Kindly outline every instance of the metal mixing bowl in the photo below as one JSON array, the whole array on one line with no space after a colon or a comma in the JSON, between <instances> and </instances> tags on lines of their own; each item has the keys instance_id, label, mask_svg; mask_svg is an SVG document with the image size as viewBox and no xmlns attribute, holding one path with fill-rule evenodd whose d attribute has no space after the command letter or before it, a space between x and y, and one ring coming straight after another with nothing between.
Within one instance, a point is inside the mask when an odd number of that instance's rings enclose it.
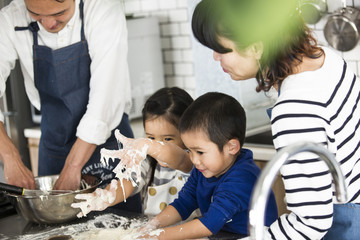
<instances>
[{"instance_id":1,"label":"metal mixing bowl","mask_svg":"<svg viewBox=\"0 0 360 240\"><path fill-rule=\"evenodd\" d=\"M21 196L9 194L9 198L14 205L18 213L23 216L26 220L37 223L48 224L54 224L67 222L76 219L76 215L80 212L80 208L72 208L71 205L74 202L82 201L75 199L75 195L81 193L89 193L94 191L98 186L102 182L95 177L87 175L83 175L81 180L87 184L83 184L80 190L69 192L71 193L65 193L53 195L39 195L41 196L25 195ZM49 176L35 177L36 189L47 191L52 190L53 186L59 175L53 175Z\"/></svg>"}]
</instances>

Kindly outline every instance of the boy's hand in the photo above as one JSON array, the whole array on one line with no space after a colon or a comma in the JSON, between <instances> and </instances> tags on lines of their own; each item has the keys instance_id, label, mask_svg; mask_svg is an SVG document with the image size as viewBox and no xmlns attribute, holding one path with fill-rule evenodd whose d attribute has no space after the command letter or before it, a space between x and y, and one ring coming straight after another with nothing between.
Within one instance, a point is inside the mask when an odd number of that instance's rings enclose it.
<instances>
[{"instance_id":1,"label":"boy's hand","mask_svg":"<svg viewBox=\"0 0 360 240\"><path fill-rule=\"evenodd\" d=\"M99 188L94 191L95 192L84 194L77 194L74 199L78 199L85 200L77 203L73 203L72 202L71 207L76 208L80 208L81 212L76 217L80 218L87 215L89 212L94 211L101 211L107 208L108 207L115 201L116 197L116 190L118 185L117 180L113 179L110 184L110 186L109 190Z\"/></svg>"},{"instance_id":2,"label":"boy's hand","mask_svg":"<svg viewBox=\"0 0 360 240\"><path fill-rule=\"evenodd\" d=\"M162 231L163 233L163 229L158 229L159 223L155 216L154 218L153 218L144 225L146 226L141 227L139 231L140 235L140 236L135 239L139 239L137 240L147 239L155 240L159 239L159 236Z\"/></svg>"}]
</instances>

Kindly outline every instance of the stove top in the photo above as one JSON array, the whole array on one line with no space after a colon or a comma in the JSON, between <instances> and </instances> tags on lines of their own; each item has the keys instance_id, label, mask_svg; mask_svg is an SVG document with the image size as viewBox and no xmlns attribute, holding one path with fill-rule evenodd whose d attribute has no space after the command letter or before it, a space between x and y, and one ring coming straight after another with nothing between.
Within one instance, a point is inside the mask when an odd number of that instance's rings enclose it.
<instances>
[{"instance_id":1,"label":"stove top","mask_svg":"<svg viewBox=\"0 0 360 240\"><path fill-rule=\"evenodd\" d=\"M5 193L1 192L0 193L0 218L3 218L12 215L16 214L16 211L14 207L10 202L8 198Z\"/></svg>"}]
</instances>

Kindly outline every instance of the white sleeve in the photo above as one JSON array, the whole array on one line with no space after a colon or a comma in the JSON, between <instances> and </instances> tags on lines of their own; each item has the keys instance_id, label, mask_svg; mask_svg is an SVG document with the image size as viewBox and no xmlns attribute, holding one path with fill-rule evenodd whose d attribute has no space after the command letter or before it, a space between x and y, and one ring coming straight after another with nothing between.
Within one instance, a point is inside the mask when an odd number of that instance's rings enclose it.
<instances>
[{"instance_id":1,"label":"white sleeve","mask_svg":"<svg viewBox=\"0 0 360 240\"><path fill-rule=\"evenodd\" d=\"M127 32L125 16L122 7L121 1L115 0L87 0L84 7L85 33L88 42L91 61L91 74L89 100L86 111L79 124L77 130L77 136L90 143L100 144L104 143L109 136L111 132L120 122L124 113L129 109L131 102L130 92L131 92L127 59Z\"/></svg>"},{"instance_id":2,"label":"white sleeve","mask_svg":"<svg viewBox=\"0 0 360 240\"><path fill-rule=\"evenodd\" d=\"M6 81L9 75L11 70L15 67L15 63L18 56L12 41L14 37L14 29L13 24L10 23L12 17L8 15L8 13L1 9L0 14L0 70L0 98L3 97L6 89ZM0 121L4 123L4 116L0 109Z\"/></svg>"}]
</instances>

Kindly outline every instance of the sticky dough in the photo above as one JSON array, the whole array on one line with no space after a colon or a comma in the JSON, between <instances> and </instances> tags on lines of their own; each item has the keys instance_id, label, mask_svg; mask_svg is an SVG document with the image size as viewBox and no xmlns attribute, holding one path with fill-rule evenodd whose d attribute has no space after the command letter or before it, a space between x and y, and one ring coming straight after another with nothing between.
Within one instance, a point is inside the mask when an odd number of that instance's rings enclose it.
<instances>
[{"instance_id":1,"label":"sticky dough","mask_svg":"<svg viewBox=\"0 0 360 240\"><path fill-rule=\"evenodd\" d=\"M139 155L143 157L144 160L146 157L146 153L149 145L145 145L141 151L135 150L130 150L126 153L131 157L132 161L132 166L130 167L124 164L120 161L117 166L113 169L114 174L115 172L115 177L119 179L119 180L121 184L122 191L123 189L124 202L126 202L125 189L124 190L123 180L130 180L133 186L137 186L140 181L141 177L141 161L140 163L136 163L135 159L134 161L135 156ZM112 150L102 149L101 152L101 163L105 165L109 165L109 163L110 159L117 158L117 151L120 151L118 150ZM134 172L136 176L135 181L131 174Z\"/></svg>"}]
</instances>

